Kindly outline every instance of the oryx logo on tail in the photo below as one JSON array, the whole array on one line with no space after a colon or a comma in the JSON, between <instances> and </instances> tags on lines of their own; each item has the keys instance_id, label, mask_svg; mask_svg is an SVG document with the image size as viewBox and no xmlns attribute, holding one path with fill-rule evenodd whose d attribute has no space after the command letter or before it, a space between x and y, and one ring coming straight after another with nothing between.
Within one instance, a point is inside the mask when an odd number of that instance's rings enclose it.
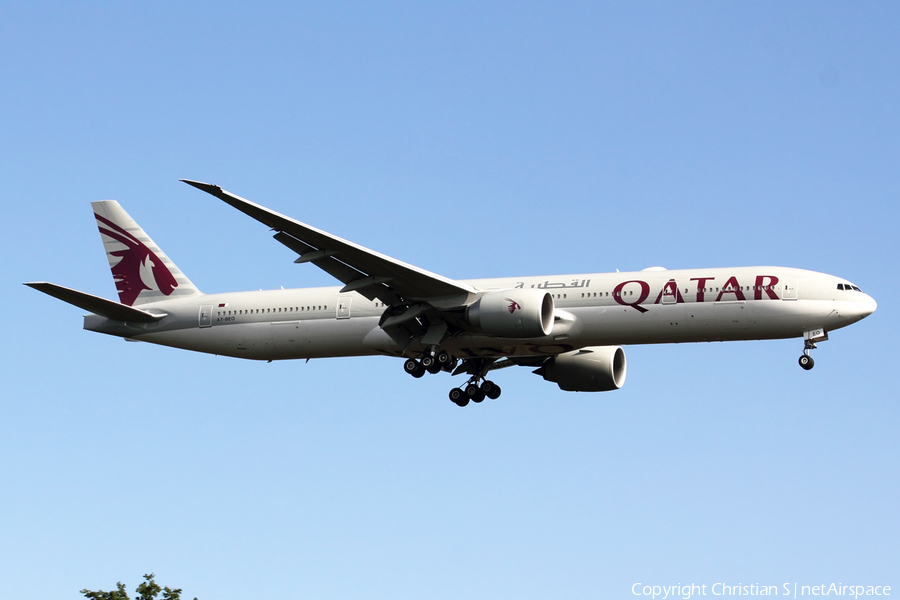
<instances>
[{"instance_id":1,"label":"oryx logo on tail","mask_svg":"<svg viewBox=\"0 0 900 600\"><path fill-rule=\"evenodd\" d=\"M170 296L178 284L175 278L160 258L142 242L123 228L95 212L95 217L102 235L106 236L124 245L125 249L108 252L111 256L121 259L111 267L121 303L132 306L143 290L158 291L165 296Z\"/></svg>"}]
</instances>

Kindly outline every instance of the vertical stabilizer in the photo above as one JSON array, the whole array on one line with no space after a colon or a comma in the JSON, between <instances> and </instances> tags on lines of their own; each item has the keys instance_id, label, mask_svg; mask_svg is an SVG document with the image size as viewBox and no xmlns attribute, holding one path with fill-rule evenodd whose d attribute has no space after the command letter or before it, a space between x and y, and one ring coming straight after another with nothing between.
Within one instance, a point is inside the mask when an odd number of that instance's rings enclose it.
<instances>
[{"instance_id":1,"label":"vertical stabilizer","mask_svg":"<svg viewBox=\"0 0 900 600\"><path fill-rule=\"evenodd\" d=\"M160 249L116 201L108 200L91 203L121 303L132 306L193 295L201 293L167 256Z\"/></svg>"}]
</instances>

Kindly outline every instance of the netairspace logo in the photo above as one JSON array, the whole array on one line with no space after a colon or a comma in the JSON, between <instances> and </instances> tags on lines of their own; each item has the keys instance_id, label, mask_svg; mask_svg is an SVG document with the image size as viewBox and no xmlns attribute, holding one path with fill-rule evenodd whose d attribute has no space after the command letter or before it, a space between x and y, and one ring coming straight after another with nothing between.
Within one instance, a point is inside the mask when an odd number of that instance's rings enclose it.
<instances>
[{"instance_id":1,"label":"netairspace logo","mask_svg":"<svg viewBox=\"0 0 900 600\"><path fill-rule=\"evenodd\" d=\"M787 596L795 598L807 596L838 596L858 598L869 596L891 596L891 587L882 585L873 586L855 585L844 585L840 583L813 585L799 585L795 583L783 583L780 587L776 585L744 584L739 583L735 585L722 583L706 584L679 584L666 586L648 585L638 582L631 587L632 594L636 596L649 596L652 600L659 599L679 598L687 600L695 596Z\"/></svg>"}]
</instances>

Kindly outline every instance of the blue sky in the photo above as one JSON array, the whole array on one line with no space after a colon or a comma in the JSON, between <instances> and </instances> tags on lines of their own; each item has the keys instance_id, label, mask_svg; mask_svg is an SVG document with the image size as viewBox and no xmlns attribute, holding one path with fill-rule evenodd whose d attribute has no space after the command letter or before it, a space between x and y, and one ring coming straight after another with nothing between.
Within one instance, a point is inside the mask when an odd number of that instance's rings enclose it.
<instances>
[{"instance_id":1,"label":"blue sky","mask_svg":"<svg viewBox=\"0 0 900 600\"><path fill-rule=\"evenodd\" d=\"M258 597L363 598L629 598L633 583L900 585L900 413L896 383L896 270L900 149L900 8L888 2L644 3L348 3L243 5L236 3L0 3L0 158L4 310L0 447L0 598L77 598L79 588L135 587L145 571L201 600ZM712 266L785 265L832 273L854 281L880 303L877 313L819 345L813 372L799 369L799 340L628 348L628 382L609 394L567 394L523 369L498 372L502 398L460 410L446 399L450 377L408 378L397 360L375 358L253 364L123 341L81 331L81 311L25 288L23 281L46 280L115 298L88 202L116 198L202 291L331 285L331 280L272 240L264 227L177 179L206 180L337 235L453 278Z\"/></svg>"}]
</instances>

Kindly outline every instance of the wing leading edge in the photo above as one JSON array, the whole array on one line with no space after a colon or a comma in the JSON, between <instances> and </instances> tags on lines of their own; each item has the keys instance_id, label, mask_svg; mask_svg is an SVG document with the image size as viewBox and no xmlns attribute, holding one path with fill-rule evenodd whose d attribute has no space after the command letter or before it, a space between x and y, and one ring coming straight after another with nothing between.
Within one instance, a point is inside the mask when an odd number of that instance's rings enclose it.
<instances>
[{"instance_id":1,"label":"wing leading edge","mask_svg":"<svg viewBox=\"0 0 900 600\"><path fill-rule=\"evenodd\" d=\"M405 263L335 236L254 203L224 190L218 185L182 179L186 183L216 197L276 231L274 238L298 254L297 263L310 262L345 284L341 293L355 291L372 300L377 298L391 307L416 302L426 302L436 307L458 307L468 303L477 290L470 286Z\"/></svg>"}]
</instances>

